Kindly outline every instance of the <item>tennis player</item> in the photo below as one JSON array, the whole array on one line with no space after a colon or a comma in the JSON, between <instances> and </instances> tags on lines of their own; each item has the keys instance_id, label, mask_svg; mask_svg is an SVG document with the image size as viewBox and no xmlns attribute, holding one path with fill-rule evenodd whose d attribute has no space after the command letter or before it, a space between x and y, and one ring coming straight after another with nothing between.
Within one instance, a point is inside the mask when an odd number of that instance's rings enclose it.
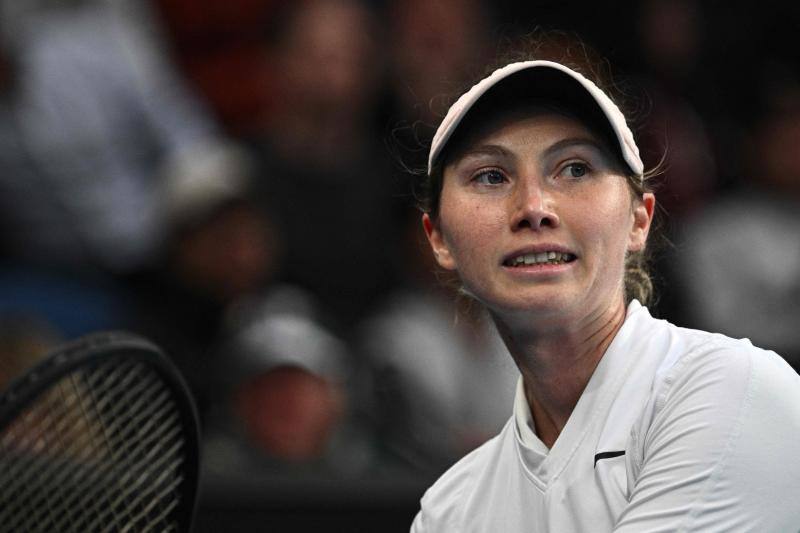
<instances>
[{"instance_id":1,"label":"tennis player","mask_svg":"<svg viewBox=\"0 0 800 533\"><path fill-rule=\"evenodd\" d=\"M423 224L439 266L457 272L465 291L486 307L521 373L511 418L499 434L452 466L425 494L411 532L591 532L710 531L797 532L800 526L800 377L776 354L718 334L681 328L652 317L645 306L652 285L640 266L656 204L634 138L620 109L603 90L581 73L560 63L536 60L505 65L475 85L455 102L438 128L430 150Z\"/></svg>"}]
</instances>

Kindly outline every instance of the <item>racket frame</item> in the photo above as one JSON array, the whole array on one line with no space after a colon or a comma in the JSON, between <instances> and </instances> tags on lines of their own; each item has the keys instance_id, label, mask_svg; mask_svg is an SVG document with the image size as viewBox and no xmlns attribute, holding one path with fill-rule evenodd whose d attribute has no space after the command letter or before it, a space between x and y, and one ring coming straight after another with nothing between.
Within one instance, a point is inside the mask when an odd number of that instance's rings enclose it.
<instances>
[{"instance_id":1,"label":"racket frame","mask_svg":"<svg viewBox=\"0 0 800 533\"><path fill-rule=\"evenodd\" d=\"M185 459L183 487L191 487L191 492L182 494L190 504L179 506L175 516L179 524L184 524L189 531L195 515L200 477L200 432L197 411L187 384L175 366L158 346L142 337L125 331L111 331L90 334L63 345L50 353L11 382L0 396L0 432L53 385L71 373L82 368L108 364L118 360L142 363L154 370L172 392L185 435L184 449Z\"/></svg>"}]
</instances>

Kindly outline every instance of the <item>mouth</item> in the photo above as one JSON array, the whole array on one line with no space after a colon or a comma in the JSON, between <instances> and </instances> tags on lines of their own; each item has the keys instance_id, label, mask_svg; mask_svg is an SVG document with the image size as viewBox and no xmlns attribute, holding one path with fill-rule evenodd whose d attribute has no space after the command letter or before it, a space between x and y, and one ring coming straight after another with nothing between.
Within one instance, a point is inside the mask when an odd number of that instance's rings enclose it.
<instances>
[{"instance_id":1,"label":"mouth","mask_svg":"<svg viewBox=\"0 0 800 533\"><path fill-rule=\"evenodd\" d=\"M578 258L573 254L567 252L549 251L542 251L544 252L529 253L512 256L503 261L503 266L514 268L538 265L557 265L569 263Z\"/></svg>"}]
</instances>

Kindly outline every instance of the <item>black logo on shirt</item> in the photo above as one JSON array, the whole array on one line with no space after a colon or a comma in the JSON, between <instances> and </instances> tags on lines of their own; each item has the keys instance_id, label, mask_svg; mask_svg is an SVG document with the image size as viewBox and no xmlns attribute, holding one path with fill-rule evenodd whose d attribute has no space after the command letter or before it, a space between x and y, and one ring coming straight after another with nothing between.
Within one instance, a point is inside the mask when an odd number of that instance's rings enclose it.
<instances>
[{"instance_id":1,"label":"black logo on shirt","mask_svg":"<svg viewBox=\"0 0 800 533\"><path fill-rule=\"evenodd\" d=\"M594 466L596 469L596 465L599 460L617 457L625 455L625 450L619 451L613 451L603 452L597 453L594 457Z\"/></svg>"}]
</instances>

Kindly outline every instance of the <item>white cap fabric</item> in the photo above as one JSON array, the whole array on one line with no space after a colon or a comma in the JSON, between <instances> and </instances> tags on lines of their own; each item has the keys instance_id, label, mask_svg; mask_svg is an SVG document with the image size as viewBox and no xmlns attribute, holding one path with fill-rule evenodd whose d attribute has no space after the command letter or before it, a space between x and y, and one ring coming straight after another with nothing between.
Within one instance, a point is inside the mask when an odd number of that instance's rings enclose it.
<instances>
[{"instance_id":1,"label":"white cap fabric","mask_svg":"<svg viewBox=\"0 0 800 533\"><path fill-rule=\"evenodd\" d=\"M543 60L533 60L509 64L497 70L476 84L453 104L434 135L428 161L428 174L448 141L453 135L461 121L485 93L510 76L524 70L533 69L554 69L565 74L577 82L591 97L605 116L618 141L622 157L634 174L641 177L643 173L643 164L632 133L626 122L625 117L614 102L594 83L579 73L559 63ZM531 96L536 96L536 87L531 86Z\"/></svg>"}]
</instances>

